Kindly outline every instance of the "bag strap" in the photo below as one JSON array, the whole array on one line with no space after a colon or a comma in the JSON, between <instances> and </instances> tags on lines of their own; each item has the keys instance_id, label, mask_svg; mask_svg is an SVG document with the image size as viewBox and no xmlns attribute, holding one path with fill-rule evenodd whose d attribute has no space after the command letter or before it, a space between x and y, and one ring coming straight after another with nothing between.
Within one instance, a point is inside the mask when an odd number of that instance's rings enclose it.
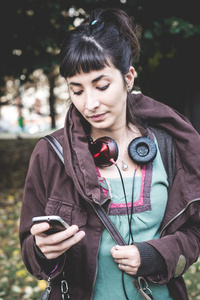
<instances>
[{"instance_id":1,"label":"bag strap","mask_svg":"<svg viewBox=\"0 0 200 300\"><path fill-rule=\"evenodd\" d=\"M117 244L122 246L126 244L124 240L119 232L116 228L111 220L106 213L106 212L102 206L97 204L98 203L91 203L90 201L90 204L97 215L107 229L111 236L115 242ZM63 164L64 164L63 152L63 148L62 147L55 137L51 135L46 135L48 136L43 137L43 139L47 140L54 150L60 159Z\"/></svg>"}]
</instances>

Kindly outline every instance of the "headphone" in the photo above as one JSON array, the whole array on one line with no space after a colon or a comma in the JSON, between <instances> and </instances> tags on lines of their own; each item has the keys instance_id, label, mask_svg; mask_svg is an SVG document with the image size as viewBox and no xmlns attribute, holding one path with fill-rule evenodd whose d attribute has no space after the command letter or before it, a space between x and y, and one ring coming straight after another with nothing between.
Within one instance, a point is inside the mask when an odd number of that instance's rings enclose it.
<instances>
[{"instance_id":1,"label":"headphone","mask_svg":"<svg viewBox=\"0 0 200 300\"><path fill-rule=\"evenodd\" d=\"M116 161L118 157L118 147L116 142L111 138L106 136L98 139L95 141L90 137L88 136L89 145L89 149L94 159L96 165L99 166L106 167L110 166L114 163L113 160ZM133 139L130 143L128 147L128 152L129 156L132 160L134 162L139 165L145 165L153 161L157 153L157 149L156 145L153 140L147 137L140 137Z\"/></svg>"}]
</instances>

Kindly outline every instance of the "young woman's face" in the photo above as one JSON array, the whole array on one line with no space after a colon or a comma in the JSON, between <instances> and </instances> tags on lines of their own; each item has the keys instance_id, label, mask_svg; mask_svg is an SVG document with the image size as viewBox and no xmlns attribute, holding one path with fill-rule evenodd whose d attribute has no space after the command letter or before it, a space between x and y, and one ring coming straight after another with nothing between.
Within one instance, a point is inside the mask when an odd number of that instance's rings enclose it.
<instances>
[{"instance_id":1,"label":"young woman's face","mask_svg":"<svg viewBox=\"0 0 200 300\"><path fill-rule=\"evenodd\" d=\"M89 73L81 73L67 79L68 84L71 98L72 101L75 106L83 116L91 125L94 129L107 130L115 130L126 124L126 103L127 93L125 84L121 74L119 70L112 66L108 66L103 69L96 71L92 71ZM131 78L127 78L128 81Z\"/></svg>"}]
</instances>

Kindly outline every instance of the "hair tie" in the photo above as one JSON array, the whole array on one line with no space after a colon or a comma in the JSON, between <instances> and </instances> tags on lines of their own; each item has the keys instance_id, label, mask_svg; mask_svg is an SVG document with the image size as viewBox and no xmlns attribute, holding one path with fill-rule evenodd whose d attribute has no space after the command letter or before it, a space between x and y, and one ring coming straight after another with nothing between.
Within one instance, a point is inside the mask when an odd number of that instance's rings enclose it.
<instances>
[{"instance_id":1,"label":"hair tie","mask_svg":"<svg viewBox=\"0 0 200 300\"><path fill-rule=\"evenodd\" d=\"M95 21L92 21L91 25L95 25L97 22L97 20L93 20Z\"/></svg>"},{"instance_id":2,"label":"hair tie","mask_svg":"<svg viewBox=\"0 0 200 300\"><path fill-rule=\"evenodd\" d=\"M102 21L100 21L96 19L92 21L89 25L90 34L94 35L95 34L98 32L101 32L99 31L103 30L104 26L104 22Z\"/></svg>"}]
</instances>

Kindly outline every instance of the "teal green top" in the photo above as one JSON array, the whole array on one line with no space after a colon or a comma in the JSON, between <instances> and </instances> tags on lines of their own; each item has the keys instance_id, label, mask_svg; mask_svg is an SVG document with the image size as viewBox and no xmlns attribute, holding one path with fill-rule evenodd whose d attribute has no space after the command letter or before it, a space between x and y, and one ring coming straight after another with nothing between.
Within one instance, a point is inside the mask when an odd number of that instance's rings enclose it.
<instances>
[{"instance_id":1,"label":"teal green top","mask_svg":"<svg viewBox=\"0 0 200 300\"><path fill-rule=\"evenodd\" d=\"M163 165L159 151L158 152L154 162L142 167L142 177L135 177L134 192L134 211L132 225L132 230L135 242L140 242L149 240L159 238L160 226L165 212L168 195L167 187L168 187L167 175ZM114 260L110 254L110 250L115 244L107 230L103 230L98 258L98 269L93 298L95 300L108 300L113 299L118 300L126 300L123 289L122 280L122 271L118 268L118 264ZM127 243L129 239L129 231L126 205L124 200L124 196L120 178L111 178L101 184L103 187L110 191L112 201L109 213L109 216ZM133 283L134 277L125 273L124 275L126 292L130 300L142 300L142 297L134 286ZM152 284L148 283L153 295L154 300L158 300L163 299L168 300L172 299L169 294L167 286L165 285ZM125 189L126 191L129 213L131 208L133 178L124 178Z\"/></svg>"}]
</instances>

